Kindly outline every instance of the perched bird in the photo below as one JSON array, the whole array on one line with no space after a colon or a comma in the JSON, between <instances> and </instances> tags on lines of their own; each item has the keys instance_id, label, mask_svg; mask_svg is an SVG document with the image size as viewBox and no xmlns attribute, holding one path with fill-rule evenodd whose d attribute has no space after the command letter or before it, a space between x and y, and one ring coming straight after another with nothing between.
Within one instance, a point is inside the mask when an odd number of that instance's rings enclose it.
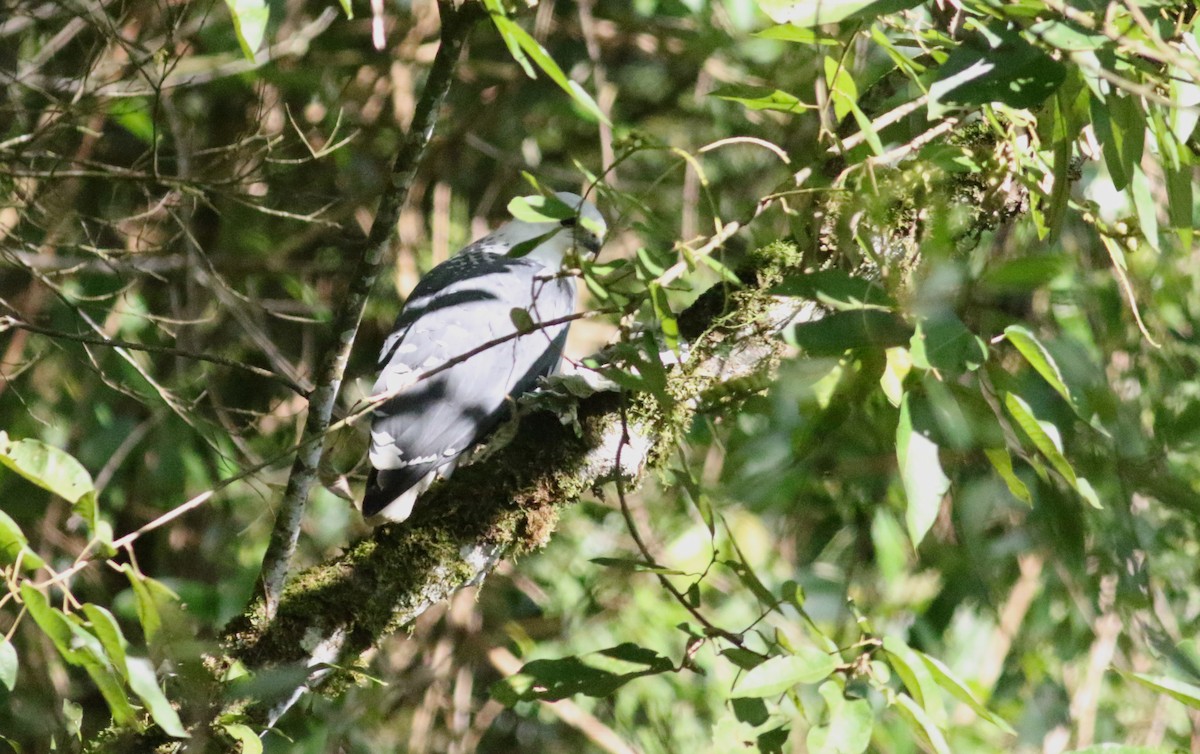
<instances>
[{"instance_id":1,"label":"perched bird","mask_svg":"<svg viewBox=\"0 0 1200 754\"><path fill-rule=\"evenodd\" d=\"M565 254L574 247L594 253L599 250L606 227L603 217L591 203L574 194L559 191L557 198L576 213L557 222L510 221L431 270L415 287L383 345L379 360L380 372L373 395L399 391L373 412L369 457L371 465L361 510L369 522L402 521L409 516L416 500L438 477L448 476L462 455L502 422L513 399L533 389L538 379L557 370L570 323L540 326L575 313L576 278L561 274ZM422 380L421 375L469 353L467 357Z\"/></svg>"}]
</instances>

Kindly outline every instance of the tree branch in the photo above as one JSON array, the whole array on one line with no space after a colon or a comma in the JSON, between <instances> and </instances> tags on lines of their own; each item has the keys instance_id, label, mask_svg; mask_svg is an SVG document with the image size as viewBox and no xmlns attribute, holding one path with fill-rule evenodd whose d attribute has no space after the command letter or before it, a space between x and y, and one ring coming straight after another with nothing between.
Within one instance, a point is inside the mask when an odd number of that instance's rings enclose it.
<instances>
[{"instance_id":1,"label":"tree branch","mask_svg":"<svg viewBox=\"0 0 1200 754\"><path fill-rule=\"evenodd\" d=\"M628 422L622 422L622 397L613 392L599 393L578 402L579 432L545 410L523 417L515 440L486 459L459 469L454 476L427 493L409 522L381 527L339 557L299 574L284 592L275 612L261 602L227 628L224 639L229 660L238 660L251 670L286 664L312 667L308 686L324 680L333 665L343 665L461 587L481 582L500 559L539 548L549 538L561 510L596 485L619 478L626 484L637 484L647 467L668 456L678 436L717 387L772 370L782 347L777 332L812 304L769 296L766 289L800 258L790 245L776 244L756 256L760 264L755 284L731 292L721 285L701 298L681 320L681 331L691 338L691 357L669 375L666 401L635 394L628 401ZM260 715L271 725L304 691L304 687Z\"/></svg>"},{"instance_id":2,"label":"tree branch","mask_svg":"<svg viewBox=\"0 0 1200 754\"><path fill-rule=\"evenodd\" d=\"M438 0L442 19L441 44L431 68L409 132L394 162L391 176L350 284L334 323L335 342L326 354L311 395L304 430L305 442L297 453L264 560L260 578L264 597L265 614L268 619L275 613L295 548L305 505L317 471L327 428L366 303L417 169L436 125L438 112L452 81L457 62L470 30L482 14L478 3L467 3L457 10L449 0Z\"/></svg>"}]
</instances>

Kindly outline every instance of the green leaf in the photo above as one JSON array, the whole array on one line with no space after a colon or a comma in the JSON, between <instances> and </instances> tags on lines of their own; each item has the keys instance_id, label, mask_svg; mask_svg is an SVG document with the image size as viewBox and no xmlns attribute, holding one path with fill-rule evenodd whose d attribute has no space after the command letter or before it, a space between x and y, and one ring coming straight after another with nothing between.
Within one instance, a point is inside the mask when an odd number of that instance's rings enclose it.
<instances>
[{"instance_id":1,"label":"green leaf","mask_svg":"<svg viewBox=\"0 0 1200 754\"><path fill-rule=\"evenodd\" d=\"M517 332L524 334L532 332L537 329L537 327L528 311L520 307L513 307L509 313L511 322L516 328Z\"/></svg>"},{"instance_id":2,"label":"green leaf","mask_svg":"<svg viewBox=\"0 0 1200 754\"><path fill-rule=\"evenodd\" d=\"M244 55L249 60L254 61L256 52L262 44L269 18L269 7L266 0L226 0L234 26L235 33Z\"/></svg>"},{"instance_id":3,"label":"green leaf","mask_svg":"<svg viewBox=\"0 0 1200 754\"><path fill-rule=\"evenodd\" d=\"M869 347L882 350L896 346L907 345L913 331L900 317L889 312L868 309L836 312L815 321L799 324L784 333L785 340L790 344L802 349L810 356L839 356L849 349Z\"/></svg>"},{"instance_id":4,"label":"green leaf","mask_svg":"<svg viewBox=\"0 0 1200 754\"><path fill-rule=\"evenodd\" d=\"M874 717L870 702L864 699L846 700L839 684L830 681L822 685L819 690L826 703L827 721L810 729L806 739L809 754L861 754L869 747L874 723Z\"/></svg>"},{"instance_id":5,"label":"green leaf","mask_svg":"<svg viewBox=\"0 0 1200 754\"><path fill-rule=\"evenodd\" d=\"M824 71L827 85L833 100L836 119L840 121L848 115L858 99L858 91L853 77L840 60L840 56L826 55L824 59ZM865 134L870 129L869 136L875 136L868 118L867 127L863 129Z\"/></svg>"},{"instance_id":6,"label":"green leaf","mask_svg":"<svg viewBox=\"0 0 1200 754\"><path fill-rule=\"evenodd\" d=\"M846 108L853 116L869 147L875 155L883 155L885 151L881 140L877 133L871 120L860 108L856 102L843 100Z\"/></svg>"},{"instance_id":7,"label":"green leaf","mask_svg":"<svg viewBox=\"0 0 1200 754\"><path fill-rule=\"evenodd\" d=\"M0 564L15 564L19 556L23 569L31 571L41 568L45 565L44 560L28 547L28 541L19 527L7 514L0 510Z\"/></svg>"},{"instance_id":8,"label":"green leaf","mask_svg":"<svg viewBox=\"0 0 1200 754\"><path fill-rule=\"evenodd\" d=\"M113 671L98 658L90 658L82 664L86 671L100 692L110 710L114 722L119 726L135 726L138 721L138 714L131 704L122 685L121 680Z\"/></svg>"},{"instance_id":9,"label":"green leaf","mask_svg":"<svg viewBox=\"0 0 1200 754\"><path fill-rule=\"evenodd\" d=\"M744 670L750 670L765 662L764 658L760 655L750 650L738 647L730 647L721 651L720 654Z\"/></svg>"},{"instance_id":10,"label":"green leaf","mask_svg":"<svg viewBox=\"0 0 1200 754\"><path fill-rule=\"evenodd\" d=\"M92 631L99 640L107 657L117 672L122 676L127 678L126 650L127 642L114 616L106 608L86 602L82 608L92 627Z\"/></svg>"},{"instance_id":11,"label":"green leaf","mask_svg":"<svg viewBox=\"0 0 1200 754\"><path fill-rule=\"evenodd\" d=\"M1134 168L1140 164L1145 142L1146 125L1139 105L1133 96L1115 93L1102 100L1094 96L1090 100L1090 111L1094 132L1101 145L1105 165L1116 190L1124 190L1133 179Z\"/></svg>"},{"instance_id":12,"label":"green leaf","mask_svg":"<svg viewBox=\"0 0 1200 754\"><path fill-rule=\"evenodd\" d=\"M1058 49L1072 52L1077 51L1096 50L1108 44L1108 39L1104 35L1096 33L1090 33L1073 23L1065 20L1050 19L1035 23L1028 28L1029 33L1045 42L1049 45Z\"/></svg>"},{"instance_id":13,"label":"green leaf","mask_svg":"<svg viewBox=\"0 0 1200 754\"><path fill-rule=\"evenodd\" d=\"M1142 237L1156 250L1160 249L1159 228L1157 215L1158 205L1152 193L1148 178L1139 165L1133 165L1129 188L1140 227Z\"/></svg>"},{"instance_id":14,"label":"green leaf","mask_svg":"<svg viewBox=\"0 0 1200 754\"><path fill-rule=\"evenodd\" d=\"M840 659L814 647L799 647L795 655L776 656L765 661L748 671L730 694L731 697L765 697L778 695L801 683L814 683L828 677L838 666Z\"/></svg>"},{"instance_id":15,"label":"green leaf","mask_svg":"<svg viewBox=\"0 0 1200 754\"><path fill-rule=\"evenodd\" d=\"M655 317L658 321L665 343L674 353L679 354L679 329L677 319L670 306L666 291L659 283L651 282L648 287L649 296Z\"/></svg>"},{"instance_id":16,"label":"green leaf","mask_svg":"<svg viewBox=\"0 0 1200 754\"><path fill-rule=\"evenodd\" d=\"M347 20L353 20L354 16L351 0L339 0L341 6L346 16ZM243 754L248 754L248 750L243 749ZM261 750L261 743L260 745L260 752Z\"/></svg>"},{"instance_id":17,"label":"green leaf","mask_svg":"<svg viewBox=\"0 0 1200 754\"><path fill-rule=\"evenodd\" d=\"M1122 676L1154 690L1168 695L1189 707L1195 709L1200 709L1200 687L1171 678L1163 676L1153 676L1148 674L1119 671Z\"/></svg>"},{"instance_id":18,"label":"green leaf","mask_svg":"<svg viewBox=\"0 0 1200 754\"><path fill-rule=\"evenodd\" d=\"M62 713L65 726L65 731L68 736L81 740L81 731L83 715L83 710L81 705L75 703L68 699L64 699L62 703Z\"/></svg>"},{"instance_id":19,"label":"green leaf","mask_svg":"<svg viewBox=\"0 0 1200 754\"><path fill-rule=\"evenodd\" d=\"M986 448L984 453L1004 482L1013 496L1029 505L1032 505L1032 498L1027 486L1015 473L1011 457L1006 448Z\"/></svg>"},{"instance_id":20,"label":"green leaf","mask_svg":"<svg viewBox=\"0 0 1200 754\"><path fill-rule=\"evenodd\" d=\"M929 90L929 118L938 118L954 106L975 106L998 102L1017 108L1032 108L1038 106L1058 88L1067 76L1065 66L1025 40L1020 33L1009 29L1000 23L996 23L968 35L937 70L936 78Z\"/></svg>"},{"instance_id":21,"label":"green leaf","mask_svg":"<svg viewBox=\"0 0 1200 754\"><path fill-rule=\"evenodd\" d=\"M954 676L951 670L939 660L924 653L911 650L923 660L935 682L942 688L948 691L956 698L967 705L982 718L992 723L1008 734L1015 735L1015 730L1004 720L990 711L974 694L964 683Z\"/></svg>"},{"instance_id":22,"label":"green leaf","mask_svg":"<svg viewBox=\"0 0 1200 754\"><path fill-rule=\"evenodd\" d=\"M945 312L920 321L910 341L910 350L914 366L923 369L935 369L955 375L975 370L987 360L987 347L983 340L970 331L954 313Z\"/></svg>"},{"instance_id":23,"label":"green leaf","mask_svg":"<svg viewBox=\"0 0 1200 754\"><path fill-rule=\"evenodd\" d=\"M1069 403L1074 405L1075 401L1064 381L1062 373L1050 353L1031 331L1021 325L1012 325L1004 329L1005 337L1022 355L1039 374Z\"/></svg>"},{"instance_id":24,"label":"green leaf","mask_svg":"<svg viewBox=\"0 0 1200 754\"><path fill-rule=\"evenodd\" d=\"M816 108L815 105L807 104L796 96L773 87L734 84L720 87L710 93L710 96L729 101L737 102L752 110L768 110L794 113Z\"/></svg>"},{"instance_id":25,"label":"green leaf","mask_svg":"<svg viewBox=\"0 0 1200 754\"><path fill-rule=\"evenodd\" d=\"M263 745L261 740L248 725L240 723L223 723L222 727L226 734L241 745L240 754L263 754Z\"/></svg>"},{"instance_id":26,"label":"green leaf","mask_svg":"<svg viewBox=\"0 0 1200 754\"><path fill-rule=\"evenodd\" d=\"M585 111L601 122L608 124L608 120L592 97L577 83L569 79L541 44L516 23L504 16L493 13L492 19L518 63L522 63L527 74L533 77L533 73L527 61L517 55L516 48L527 55L562 89Z\"/></svg>"},{"instance_id":27,"label":"green leaf","mask_svg":"<svg viewBox=\"0 0 1200 754\"><path fill-rule=\"evenodd\" d=\"M45 596L30 584L26 583L21 586L21 594L30 615L51 641L64 659L70 664L83 667L105 700L117 725L130 725L136 723L137 715L126 695L120 679L113 669L101 641L67 616L49 604Z\"/></svg>"},{"instance_id":28,"label":"green leaf","mask_svg":"<svg viewBox=\"0 0 1200 754\"><path fill-rule=\"evenodd\" d=\"M899 470L907 501L906 514L907 529L914 548L918 547L936 519L944 496L949 489L950 481L942 470L937 445L913 427L910 408L911 394L906 394L902 402L896 437L896 445Z\"/></svg>"},{"instance_id":29,"label":"green leaf","mask_svg":"<svg viewBox=\"0 0 1200 754\"><path fill-rule=\"evenodd\" d=\"M1005 393L1005 407L1037 449L1066 480L1089 504L1098 509L1102 508L1097 495L1087 480L1077 476L1073 468L1063 454L1061 437L1057 428L1052 423L1037 419L1028 403L1015 394Z\"/></svg>"},{"instance_id":30,"label":"green leaf","mask_svg":"<svg viewBox=\"0 0 1200 754\"><path fill-rule=\"evenodd\" d=\"M751 36L759 38L785 41L803 44L815 44L829 46L836 46L841 44L837 39L820 33L808 28L802 28L792 24L779 24L755 33Z\"/></svg>"},{"instance_id":31,"label":"green leaf","mask_svg":"<svg viewBox=\"0 0 1200 754\"><path fill-rule=\"evenodd\" d=\"M109 116L119 125L144 144L153 145L158 134L153 115L154 107L147 98L139 97L119 97L111 100L107 106Z\"/></svg>"},{"instance_id":32,"label":"green leaf","mask_svg":"<svg viewBox=\"0 0 1200 754\"><path fill-rule=\"evenodd\" d=\"M555 196L530 195L532 196L519 196L512 199L506 207L514 218L527 222L556 222L575 217L577 211Z\"/></svg>"},{"instance_id":33,"label":"green leaf","mask_svg":"<svg viewBox=\"0 0 1200 754\"><path fill-rule=\"evenodd\" d=\"M845 20L870 20L885 14L914 7L920 4L918 0L758 0L759 7L777 24L790 24L800 27L810 27L839 22Z\"/></svg>"},{"instance_id":34,"label":"green leaf","mask_svg":"<svg viewBox=\"0 0 1200 754\"><path fill-rule=\"evenodd\" d=\"M1191 164L1192 160L1189 156L1182 161L1181 167L1175 168L1169 165L1164 166L1166 174L1166 185L1168 200L1168 216L1171 227L1175 229L1179 237L1181 247L1191 247L1194 228L1194 220L1192 213L1194 188L1192 178L1193 168ZM1190 152L1180 150L1184 156Z\"/></svg>"},{"instance_id":35,"label":"green leaf","mask_svg":"<svg viewBox=\"0 0 1200 754\"><path fill-rule=\"evenodd\" d=\"M826 270L808 274L789 276L770 289L771 295L794 296L817 301L832 309L841 311L868 308L895 308L895 301L878 281L855 277L841 270Z\"/></svg>"},{"instance_id":36,"label":"green leaf","mask_svg":"<svg viewBox=\"0 0 1200 754\"><path fill-rule=\"evenodd\" d=\"M980 279L980 283L988 288L1002 292L1028 292L1048 284L1063 273L1067 266L1067 259L1060 255L1043 255L1023 257L1005 262L987 271Z\"/></svg>"},{"instance_id":37,"label":"green leaf","mask_svg":"<svg viewBox=\"0 0 1200 754\"><path fill-rule=\"evenodd\" d=\"M154 643L162 627L161 604L178 600L178 596L163 584L138 572L129 564L123 564L120 569L126 573L135 597L136 609L147 643Z\"/></svg>"},{"instance_id":38,"label":"green leaf","mask_svg":"<svg viewBox=\"0 0 1200 754\"><path fill-rule=\"evenodd\" d=\"M22 599L30 615L66 661L73 665L82 666L85 660L82 652L75 649L72 644L74 634L71 624L62 612L50 605L45 595L27 582L22 584L20 590Z\"/></svg>"},{"instance_id":39,"label":"green leaf","mask_svg":"<svg viewBox=\"0 0 1200 754\"><path fill-rule=\"evenodd\" d=\"M889 665L901 679L909 693L935 724L940 725L945 723L945 714L940 691L922 658L904 642L893 634L883 639L883 648L888 655Z\"/></svg>"},{"instance_id":40,"label":"green leaf","mask_svg":"<svg viewBox=\"0 0 1200 754\"><path fill-rule=\"evenodd\" d=\"M925 739L936 754L952 754L944 735L940 729L932 721L924 709L911 698L903 694L895 696L896 708L904 719Z\"/></svg>"},{"instance_id":41,"label":"green leaf","mask_svg":"<svg viewBox=\"0 0 1200 754\"><path fill-rule=\"evenodd\" d=\"M520 701L542 700L555 701L577 694L595 697L606 697L630 681L643 676L660 674L672 670L673 666L670 660L648 649L628 643L583 658L574 656L550 660L536 660L526 664L518 673L493 685L491 693L498 701L510 705ZM621 665L621 670L612 670L599 665Z\"/></svg>"},{"instance_id":42,"label":"green leaf","mask_svg":"<svg viewBox=\"0 0 1200 754\"><path fill-rule=\"evenodd\" d=\"M1063 754L1175 754L1176 750L1170 750L1158 747L1131 746L1113 743L1106 743L1080 749L1072 750Z\"/></svg>"},{"instance_id":43,"label":"green leaf","mask_svg":"<svg viewBox=\"0 0 1200 754\"><path fill-rule=\"evenodd\" d=\"M650 565L638 560L623 558L599 557L591 559L591 563L607 567L639 572L656 573L667 575L686 575L683 571Z\"/></svg>"},{"instance_id":44,"label":"green leaf","mask_svg":"<svg viewBox=\"0 0 1200 754\"><path fill-rule=\"evenodd\" d=\"M66 452L37 440L27 439L11 441L5 432L0 431L0 462L32 483L61 497L72 504L74 512L85 520L91 532L95 532L98 518L94 485L90 474L76 459Z\"/></svg>"},{"instance_id":45,"label":"green leaf","mask_svg":"<svg viewBox=\"0 0 1200 754\"><path fill-rule=\"evenodd\" d=\"M155 722L166 734L176 738L189 738L190 734L185 730L176 711L171 705L159 686L154 670L149 660L142 658L130 657L127 661L129 686L145 704Z\"/></svg>"},{"instance_id":46,"label":"green leaf","mask_svg":"<svg viewBox=\"0 0 1200 754\"><path fill-rule=\"evenodd\" d=\"M7 688L10 692L14 689L18 674L19 662L15 648L7 638L0 637L0 683Z\"/></svg>"},{"instance_id":47,"label":"green leaf","mask_svg":"<svg viewBox=\"0 0 1200 754\"><path fill-rule=\"evenodd\" d=\"M507 252L506 256L513 258L521 258L529 254L541 244L562 230L559 228L554 228L546 233L516 244Z\"/></svg>"}]
</instances>

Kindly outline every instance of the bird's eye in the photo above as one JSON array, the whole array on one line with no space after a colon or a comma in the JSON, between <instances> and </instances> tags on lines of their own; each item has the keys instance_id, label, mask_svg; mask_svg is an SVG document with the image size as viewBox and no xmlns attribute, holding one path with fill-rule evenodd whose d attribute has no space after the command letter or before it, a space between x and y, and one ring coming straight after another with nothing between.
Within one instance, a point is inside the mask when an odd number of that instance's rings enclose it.
<instances>
[{"instance_id":1,"label":"bird's eye","mask_svg":"<svg viewBox=\"0 0 1200 754\"><path fill-rule=\"evenodd\" d=\"M570 217L564 219L559 222L562 227L569 228L575 227L576 223L576 217Z\"/></svg>"}]
</instances>

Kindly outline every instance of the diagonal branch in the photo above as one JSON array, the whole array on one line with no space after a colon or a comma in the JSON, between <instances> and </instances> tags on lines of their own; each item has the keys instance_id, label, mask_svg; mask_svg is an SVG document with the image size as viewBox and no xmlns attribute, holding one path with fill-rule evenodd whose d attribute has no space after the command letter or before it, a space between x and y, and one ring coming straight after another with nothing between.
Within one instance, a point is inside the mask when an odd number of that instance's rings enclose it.
<instances>
[{"instance_id":1,"label":"diagonal branch","mask_svg":"<svg viewBox=\"0 0 1200 754\"><path fill-rule=\"evenodd\" d=\"M793 299L777 299L765 293L770 280L778 280L778 273L763 275L753 283L732 293L720 286L702 297L681 321L681 332L692 344L690 359L669 374L666 396L632 395L625 410L621 395L606 391L581 400L577 406L578 432L547 411L523 417L515 440L485 459L456 471L454 476L425 495L415 515L402 525L383 526L341 556L298 575L285 591L274 614L261 602L227 628L224 640L227 656L252 670L287 664L309 666L308 686L324 680L334 666L352 665L352 659L463 586L480 583L500 559L539 548L548 538L561 511L599 483L620 479L626 484L638 484L646 469L668 456L679 432L710 399L726 400L719 388L771 372L783 347L777 332L797 316L812 315L811 304ZM789 246L777 244L760 258L779 268L795 262ZM283 703L260 713L270 725L303 691L302 687Z\"/></svg>"},{"instance_id":2,"label":"diagonal branch","mask_svg":"<svg viewBox=\"0 0 1200 754\"><path fill-rule=\"evenodd\" d=\"M303 434L305 441L296 456L264 560L260 578L267 618L275 613L295 548L305 505L317 472L325 435L363 312L418 166L432 135L440 106L451 84L458 59L470 30L482 13L478 3L467 3L457 10L450 0L438 0L442 21L441 44L430 70L408 134L396 158L389 181L347 292L334 322L335 339L322 362L310 400Z\"/></svg>"}]
</instances>

